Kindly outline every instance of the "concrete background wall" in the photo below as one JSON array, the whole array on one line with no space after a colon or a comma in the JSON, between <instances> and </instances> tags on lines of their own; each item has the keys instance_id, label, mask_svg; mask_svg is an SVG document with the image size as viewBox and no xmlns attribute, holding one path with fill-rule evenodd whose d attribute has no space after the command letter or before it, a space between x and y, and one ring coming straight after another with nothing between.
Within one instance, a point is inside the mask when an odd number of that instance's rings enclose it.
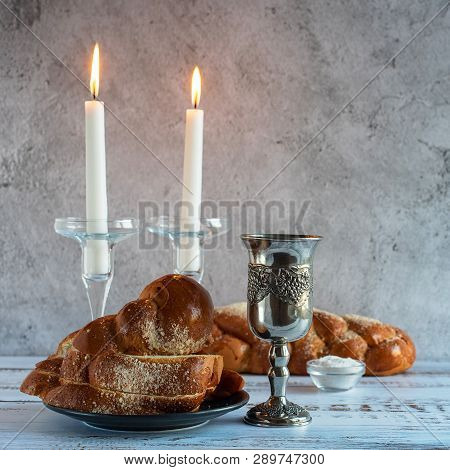
<instances>
[{"instance_id":1,"label":"concrete background wall","mask_svg":"<svg viewBox=\"0 0 450 470\"><path fill-rule=\"evenodd\" d=\"M442 0L375 0L370 2L337 0L259 1L91 0L87 1L11 0L5 2L76 75L87 84L93 43L100 41L102 69L101 98L130 130L164 162L164 166L113 116L107 113L107 151L110 216L138 216L138 201L176 202L182 187L165 167L182 176L184 113L190 102L190 76L195 63L201 66L204 84L201 105L205 112L204 199L251 201L259 189L446 3ZM371 315L405 328L415 338L420 358L449 358L450 244L449 240L450 102L450 13L445 11L411 43L317 139L291 165L256 198L259 203L295 201L298 211L308 201L301 229L325 236L316 258L315 304L331 311ZM54 217L84 214L84 101L89 98L84 86L0 3L0 294L0 354L49 353L64 334L84 324L90 318L79 274L79 250L76 244L53 233ZM142 250L135 239L118 247L117 270L107 309L112 312L137 295L145 283L170 270L169 252L164 249ZM218 249L207 253L206 283L217 304L240 300L245 296L247 255L238 238L243 226L237 210L233 216L231 247L223 240ZM271 231L286 229L287 218L272 223Z\"/></svg>"}]
</instances>

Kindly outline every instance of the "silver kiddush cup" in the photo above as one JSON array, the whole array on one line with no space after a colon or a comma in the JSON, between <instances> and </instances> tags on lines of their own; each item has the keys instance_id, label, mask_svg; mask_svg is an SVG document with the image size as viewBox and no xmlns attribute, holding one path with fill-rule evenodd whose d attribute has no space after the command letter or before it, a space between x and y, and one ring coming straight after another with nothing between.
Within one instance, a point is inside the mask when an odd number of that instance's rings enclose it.
<instances>
[{"instance_id":1,"label":"silver kiddush cup","mask_svg":"<svg viewBox=\"0 0 450 470\"><path fill-rule=\"evenodd\" d=\"M259 426L299 426L308 424L311 420L309 413L302 407L286 400L286 387L289 376L288 364L290 357L288 343L306 336L312 322L313 260L314 251L321 237L305 235L263 234L243 234L241 238L249 252L247 304L248 302L248 320L250 328L256 337L272 343L269 354L270 368L268 374L272 396L265 402L257 405L249 410L244 420L248 424Z\"/></svg>"}]
</instances>

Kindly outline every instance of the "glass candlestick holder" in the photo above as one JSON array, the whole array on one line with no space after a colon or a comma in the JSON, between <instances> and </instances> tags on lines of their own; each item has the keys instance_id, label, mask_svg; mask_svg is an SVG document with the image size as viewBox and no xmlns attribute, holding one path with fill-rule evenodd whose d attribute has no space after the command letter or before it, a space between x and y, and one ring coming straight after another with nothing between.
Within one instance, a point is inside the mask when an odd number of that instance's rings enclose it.
<instances>
[{"instance_id":1,"label":"glass candlestick holder","mask_svg":"<svg viewBox=\"0 0 450 470\"><path fill-rule=\"evenodd\" d=\"M82 252L81 275L88 299L92 320L104 315L106 303L114 273L114 248L120 242L138 233L139 225L138 220L132 218L103 221L68 217L70 218L57 218L54 225L56 233L79 242Z\"/></svg>"},{"instance_id":2,"label":"glass candlestick holder","mask_svg":"<svg viewBox=\"0 0 450 470\"><path fill-rule=\"evenodd\" d=\"M174 273L186 275L194 278L197 282L201 283L204 272L204 259L205 243L211 241L211 239L228 232L227 219L217 218L204 218L197 220L175 217L162 216L160 217L152 218L146 226L146 230L151 233L166 237L170 240L172 255L172 268Z\"/></svg>"}]
</instances>

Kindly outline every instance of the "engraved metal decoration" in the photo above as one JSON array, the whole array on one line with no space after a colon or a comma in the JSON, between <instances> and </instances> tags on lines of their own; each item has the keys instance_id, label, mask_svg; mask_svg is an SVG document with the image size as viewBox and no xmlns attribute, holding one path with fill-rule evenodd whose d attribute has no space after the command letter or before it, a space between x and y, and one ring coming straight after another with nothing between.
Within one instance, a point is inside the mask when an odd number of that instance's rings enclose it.
<instances>
[{"instance_id":1,"label":"engraved metal decoration","mask_svg":"<svg viewBox=\"0 0 450 470\"><path fill-rule=\"evenodd\" d=\"M247 295L248 301L252 304L259 302L265 298L270 292L270 285L272 273L271 269L265 266L257 264L253 265L249 263L248 270L248 286Z\"/></svg>"},{"instance_id":2,"label":"engraved metal decoration","mask_svg":"<svg viewBox=\"0 0 450 470\"><path fill-rule=\"evenodd\" d=\"M305 409L298 405L288 401L285 404L280 401L275 402L269 402L271 403L265 402L257 405L252 408L253 412L263 413L267 413L270 417L275 418L281 415L285 415L291 417L301 417L305 413Z\"/></svg>"},{"instance_id":3,"label":"engraved metal decoration","mask_svg":"<svg viewBox=\"0 0 450 470\"><path fill-rule=\"evenodd\" d=\"M263 265L250 263L248 266L248 282L247 299L250 304L258 303L271 293L284 302L297 306L305 302L312 289L312 281L310 271L308 266L291 266L287 268L271 268Z\"/></svg>"},{"instance_id":4,"label":"engraved metal decoration","mask_svg":"<svg viewBox=\"0 0 450 470\"><path fill-rule=\"evenodd\" d=\"M312 260L315 248L321 237L296 235L242 235L241 237L249 252L250 262L248 266L248 320L251 331L259 338L272 343L269 354L270 367L268 375L272 396L265 402L257 405L250 409L244 419L247 424L258 426L299 426L307 424L312 420L306 409L287 400L286 395L286 387L289 376L288 364L290 357L288 343L304 337L308 331L312 320L312 293L313 289Z\"/></svg>"}]
</instances>

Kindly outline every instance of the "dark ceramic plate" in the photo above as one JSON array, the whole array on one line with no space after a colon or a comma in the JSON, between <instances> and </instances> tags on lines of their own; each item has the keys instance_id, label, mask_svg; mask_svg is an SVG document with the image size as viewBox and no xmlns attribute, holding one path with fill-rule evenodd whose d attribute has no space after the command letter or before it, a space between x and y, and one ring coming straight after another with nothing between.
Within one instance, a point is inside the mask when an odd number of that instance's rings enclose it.
<instances>
[{"instance_id":1,"label":"dark ceramic plate","mask_svg":"<svg viewBox=\"0 0 450 470\"><path fill-rule=\"evenodd\" d=\"M156 415L114 415L90 413L86 413L68 409L45 405L50 410L81 421L90 426L106 430L123 431L145 431L149 432L154 431L159 432L180 430L200 426L211 420L244 406L249 401L249 394L245 391L240 391L227 398L208 401L203 403L198 411L190 413L179 413Z\"/></svg>"}]
</instances>

